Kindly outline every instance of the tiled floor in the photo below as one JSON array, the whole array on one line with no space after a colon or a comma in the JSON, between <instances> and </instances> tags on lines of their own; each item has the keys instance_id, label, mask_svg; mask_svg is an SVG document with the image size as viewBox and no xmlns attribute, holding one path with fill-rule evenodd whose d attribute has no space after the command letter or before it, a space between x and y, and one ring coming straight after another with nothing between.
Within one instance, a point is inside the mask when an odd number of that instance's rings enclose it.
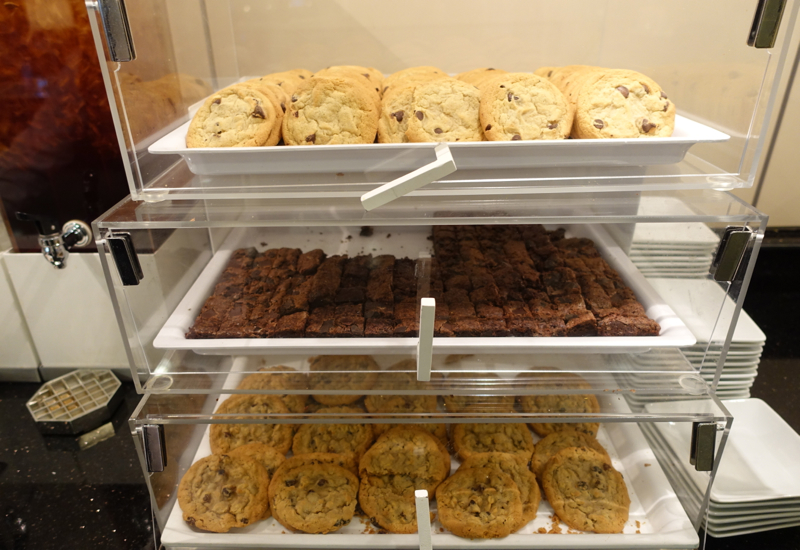
<instances>
[{"instance_id":1,"label":"tiled floor","mask_svg":"<svg viewBox=\"0 0 800 550\"><path fill-rule=\"evenodd\" d=\"M84 451L55 445L51 438L44 438L35 431L24 404L37 388L38 384L0 384L0 550L38 550L78 548L105 549L154 549L148 495L126 421L138 400L131 385L126 385L126 400L115 416L116 437ZM800 276L800 246L772 248L769 239L759 258L745 308L768 336L763 358L752 394L765 400L796 429L800 432L800 341L795 316L800 299L800 290L795 282ZM708 539L707 548L714 550L761 548L773 550L794 550L800 547L800 528L791 528L750 535L721 539Z\"/></svg>"}]
</instances>

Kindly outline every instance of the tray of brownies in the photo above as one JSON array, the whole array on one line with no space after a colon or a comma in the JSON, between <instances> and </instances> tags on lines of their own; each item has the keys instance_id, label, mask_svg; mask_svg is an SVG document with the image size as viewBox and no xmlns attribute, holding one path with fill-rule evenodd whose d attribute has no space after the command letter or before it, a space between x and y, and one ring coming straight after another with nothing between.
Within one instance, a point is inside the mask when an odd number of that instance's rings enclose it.
<instances>
[{"instance_id":1,"label":"tray of brownies","mask_svg":"<svg viewBox=\"0 0 800 550\"><path fill-rule=\"evenodd\" d=\"M434 353L516 352L531 348L569 352L633 352L652 348L693 345L696 339L671 308L664 302L604 229L595 225L540 226L534 225L451 226L439 225L410 227L242 228L233 231L216 253L157 335L154 344L156 348L192 350L202 354L255 354L268 352L365 353L414 353L418 339L420 298L435 298Z\"/></svg>"}]
</instances>

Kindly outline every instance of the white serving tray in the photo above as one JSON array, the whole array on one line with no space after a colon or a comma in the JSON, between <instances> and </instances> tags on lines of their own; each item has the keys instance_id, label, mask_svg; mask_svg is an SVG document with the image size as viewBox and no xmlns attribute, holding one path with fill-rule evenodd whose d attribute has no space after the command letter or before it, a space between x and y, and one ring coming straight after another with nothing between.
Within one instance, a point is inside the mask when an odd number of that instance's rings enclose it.
<instances>
[{"instance_id":1,"label":"white serving tray","mask_svg":"<svg viewBox=\"0 0 800 550\"><path fill-rule=\"evenodd\" d=\"M327 254L347 254L372 253L414 258L432 253L432 242L426 239L431 233L431 226L407 226L403 227L376 227L372 237L359 237L359 228L338 227L334 229L313 227L235 229L211 260L156 336L153 346L159 349L191 350L199 354L229 355L236 354L290 353L333 354L389 354L416 353L418 338L269 338L189 339L185 336L225 268L232 252L238 248L253 246L262 251L270 247L296 247L306 251L321 247ZM619 247L600 226L574 225L568 227L567 235L592 238L601 254L635 293L649 317L661 325L660 336L622 337L489 337L482 338L442 337L433 339L433 353L517 353L521 351L557 351L561 353L616 353L639 352L658 347L690 346L696 343L695 337L667 303L662 300Z\"/></svg>"},{"instance_id":2,"label":"white serving tray","mask_svg":"<svg viewBox=\"0 0 800 550\"><path fill-rule=\"evenodd\" d=\"M715 504L743 505L780 500L800 503L800 470L795 459L800 450L800 436L772 409L759 398L724 401L724 404L735 417L710 495L711 502ZM690 432L679 428L656 425L656 429L669 448L689 448ZM701 473L687 470L687 477L701 488L704 481ZM651 413L664 413L664 407L674 407L675 405L653 404L645 407L645 411Z\"/></svg>"},{"instance_id":3,"label":"white serving tray","mask_svg":"<svg viewBox=\"0 0 800 550\"><path fill-rule=\"evenodd\" d=\"M187 148L185 142L189 121L150 145L148 151L154 154L177 154L182 156L193 173L200 175L219 175L412 171L435 160L434 143L296 146L221 148ZM673 136L664 138L618 139L578 139L537 141L448 143L458 169L490 169L571 166L642 166L679 163L694 144L727 141L731 136L681 116L676 116Z\"/></svg>"},{"instance_id":4,"label":"white serving tray","mask_svg":"<svg viewBox=\"0 0 800 550\"><path fill-rule=\"evenodd\" d=\"M613 466L623 474L631 499L630 515L622 534L601 534L573 532L564 524L553 520L553 509L544 499L540 504L536 518L516 533L502 539L471 540L451 535L437 520L432 523L432 542L434 548L485 548L489 546L494 549L563 548L586 548L609 549L629 548L654 549L666 548L683 549L697 548L699 537L636 423L603 423L596 438L610 454ZM182 518L180 507L176 503L168 518L160 540L166 549L179 548L236 548L240 547L319 548L353 549L358 548L419 548L418 535L374 534L375 530L365 518L354 517L350 524L336 532L322 535L290 533L273 518L227 533L208 533L189 526ZM600 395L601 406L605 412L623 415L632 414L625 401L616 395ZM192 463L211 454L208 431L206 429ZM229 387L236 387L242 375L234 371L245 366L247 361L238 360L234 366ZM540 535L538 529L551 530L555 525L559 526L563 537L554 534ZM451 473L459 467L458 459L453 457ZM221 394L219 403L229 396ZM436 513L436 505L432 503L431 511Z\"/></svg>"}]
</instances>

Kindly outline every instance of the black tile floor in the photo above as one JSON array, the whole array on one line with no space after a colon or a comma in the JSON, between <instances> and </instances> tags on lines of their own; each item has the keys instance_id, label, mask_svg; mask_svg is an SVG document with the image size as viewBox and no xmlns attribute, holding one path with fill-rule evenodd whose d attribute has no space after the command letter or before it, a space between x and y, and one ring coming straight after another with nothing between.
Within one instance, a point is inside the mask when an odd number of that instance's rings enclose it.
<instances>
[{"instance_id":1,"label":"black tile floor","mask_svg":"<svg viewBox=\"0 0 800 550\"><path fill-rule=\"evenodd\" d=\"M126 421L139 400L131 384L125 384L125 401L114 417L116 436L84 451L71 447L64 438L43 437L37 432L24 404L38 388L39 384L0 384L0 550L99 549L155 549L149 498ZM768 336L752 395L766 400L795 430L800 431L800 377L800 338L796 337L795 315L800 301L800 287L796 282L800 264L800 246L770 246L779 240L767 238L760 254L744 308ZM800 531L800 527L720 539L708 538L706 547L712 550L734 550L756 548L775 550L795 550L800 548Z\"/></svg>"}]
</instances>

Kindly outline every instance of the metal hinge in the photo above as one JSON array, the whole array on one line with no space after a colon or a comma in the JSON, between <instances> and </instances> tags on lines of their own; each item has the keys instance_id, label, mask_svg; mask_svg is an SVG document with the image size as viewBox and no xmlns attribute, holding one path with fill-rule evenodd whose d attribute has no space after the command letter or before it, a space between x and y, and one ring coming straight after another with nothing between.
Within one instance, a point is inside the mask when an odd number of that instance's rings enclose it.
<instances>
[{"instance_id":1,"label":"metal hinge","mask_svg":"<svg viewBox=\"0 0 800 550\"><path fill-rule=\"evenodd\" d=\"M136 57L135 50L124 0L96 0L96 5L101 17L107 41L110 56L113 61L124 62L133 61Z\"/></svg>"},{"instance_id":2,"label":"metal hinge","mask_svg":"<svg viewBox=\"0 0 800 550\"><path fill-rule=\"evenodd\" d=\"M723 235L711 265L710 272L716 281L733 281L746 250L750 241L753 236L753 231L747 227L738 227L728 226Z\"/></svg>"},{"instance_id":3,"label":"metal hinge","mask_svg":"<svg viewBox=\"0 0 800 550\"><path fill-rule=\"evenodd\" d=\"M130 233L116 233L105 237L115 263L123 285L128 286L138 285L143 278L143 272L133 245L132 239Z\"/></svg>"},{"instance_id":4,"label":"metal hinge","mask_svg":"<svg viewBox=\"0 0 800 550\"><path fill-rule=\"evenodd\" d=\"M711 471L713 467L716 441L717 423L711 423L693 422L690 453L690 464L694 465L696 471Z\"/></svg>"},{"instance_id":5,"label":"metal hinge","mask_svg":"<svg viewBox=\"0 0 800 550\"><path fill-rule=\"evenodd\" d=\"M164 426L160 424L156 425L144 425L138 428L141 435L147 470L150 472L163 472L167 464L167 458L164 431Z\"/></svg>"},{"instance_id":6,"label":"metal hinge","mask_svg":"<svg viewBox=\"0 0 800 550\"><path fill-rule=\"evenodd\" d=\"M748 45L757 48L772 48L775 44L786 2L786 0L759 0L756 10L755 16L747 42Z\"/></svg>"}]
</instances>

